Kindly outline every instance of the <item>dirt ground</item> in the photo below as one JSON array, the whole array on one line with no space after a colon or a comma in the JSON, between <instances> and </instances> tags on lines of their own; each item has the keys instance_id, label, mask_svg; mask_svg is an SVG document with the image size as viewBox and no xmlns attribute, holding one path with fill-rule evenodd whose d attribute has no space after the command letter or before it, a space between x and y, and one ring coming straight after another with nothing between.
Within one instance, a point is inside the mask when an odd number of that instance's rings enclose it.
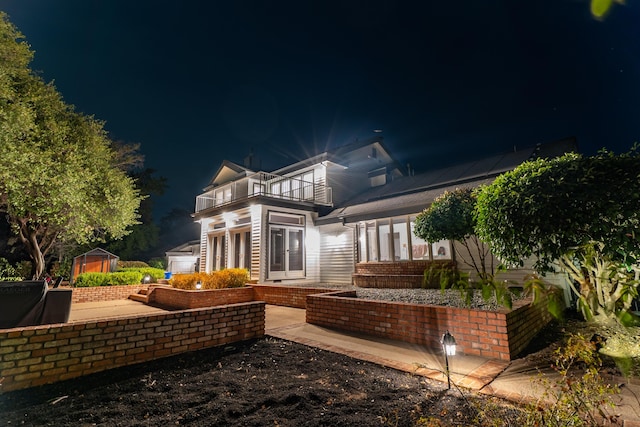
<instances>
[{"instance_id":1,"label":"dirt ground","mask_svg":"<svg viewBox=\"0 0 640 427\"><path fill-rule=\"evenodd\" d=\"M422 426L483 425L480 408L489 409L489 417L514 419L516 410L512 404L466 391L447 390L446 384L292 342L268 338L220 349L210 349L131 367L116 369L69 381L0 395L0 425L103 426L157 426L180 425L209 426ZM539 361L546 359L562 335L556 326L546 329L523 356Z\"/></svg>"}]
</instances>

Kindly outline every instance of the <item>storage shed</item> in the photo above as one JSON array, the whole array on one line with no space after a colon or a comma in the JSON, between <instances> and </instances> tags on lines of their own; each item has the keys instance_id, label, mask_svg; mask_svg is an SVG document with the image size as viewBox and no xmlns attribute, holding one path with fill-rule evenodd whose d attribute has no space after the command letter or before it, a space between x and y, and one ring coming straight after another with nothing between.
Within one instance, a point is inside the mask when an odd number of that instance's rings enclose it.
<instances>
[{"instance_id":1,"label":"storage shed","mask_svg":"<svg viewBox=\"0 0 640 427\"><path fill-rule=\"evenodd\" d=\"M82 273L95 272L102 272L100 273L112 272L116 270L119 257L101 248L96 248L83 254L76 256L73 260L70 282L73 283L75 277Z\"/></svg>"}]
</instances>

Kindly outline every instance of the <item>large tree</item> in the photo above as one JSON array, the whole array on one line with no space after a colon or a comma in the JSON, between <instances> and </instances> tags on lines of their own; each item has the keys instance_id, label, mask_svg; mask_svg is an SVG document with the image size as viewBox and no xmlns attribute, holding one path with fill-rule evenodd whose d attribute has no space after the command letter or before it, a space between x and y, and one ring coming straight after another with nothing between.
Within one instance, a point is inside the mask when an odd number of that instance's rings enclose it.
<instances>
[{"instance_id":1,"label":"large tree","mask_svg":"<svg viewBox=\"0 0 640 427\"><path fill-rule=\"evenodd\" d=\"M73 241L80 243L103 240L107 237L118 238L128 233L128 227L136 223L141 197L133 181L120 166L123 159L108 138L102 122L74 111L73 106L66 104L54 86L46 83L28 67L33 54L19 32L8 20L5 14L0 13L0 210L4 211L11 226L33 261L35 269L34 277L42 276L45 266L45 258L56 242Z\"/></svg>"},{"instance_id":2,"label":"large tree","mask_svg":"<svg viewBox=\"0 0 640 427\"><path fill-rule=\"evenodd\" d=\"M555 271L558 266L572 278L571 285L585 318L605 322L616 318L621 321L634 320L629 307L638 294L640 246L640 156L634 148L629 153L617 155L603 150L595 156L587 157L572 153L553 159L538 159L524 163L512 171L501 175L492 184L485 187L478 194L477 207L478 223L476 229L479 236L490 245L493 253L506 262L521 265L525 259L532 257L539 272Z\"/></svg>"}]
</instances>

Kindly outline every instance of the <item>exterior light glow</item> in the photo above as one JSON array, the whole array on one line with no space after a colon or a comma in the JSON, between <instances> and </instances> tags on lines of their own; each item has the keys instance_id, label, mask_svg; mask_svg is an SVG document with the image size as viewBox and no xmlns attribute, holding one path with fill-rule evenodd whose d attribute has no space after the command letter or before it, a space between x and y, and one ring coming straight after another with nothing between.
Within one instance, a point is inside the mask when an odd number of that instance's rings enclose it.
<instances>
[{"instance_id":1,"label":"exterior light glow","mask_svg":"<svg viewBox=\"0 0 640 427\"><path fill-rule=\"evenodd\" d=\"M454 337L447 331L443 335L441 340L441 344L443 348L445 356L445 362L446 372L448 384L448 389L452 388L451 387L449 364L448 356L454 356L456 353L456 342Z\"/></svg>"}]
</instances>

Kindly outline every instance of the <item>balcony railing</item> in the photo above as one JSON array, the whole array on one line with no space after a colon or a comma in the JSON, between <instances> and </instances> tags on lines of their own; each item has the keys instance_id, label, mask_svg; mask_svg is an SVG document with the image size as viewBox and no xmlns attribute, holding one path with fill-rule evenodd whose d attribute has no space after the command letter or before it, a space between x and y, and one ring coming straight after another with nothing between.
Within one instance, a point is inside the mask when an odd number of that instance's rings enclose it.
<instances>
[{"instance_id":1,"label":"balcony railing","mask_svg":"<svg viewBox=\"0 0 640 427\"><path fill-rule=\"evenodd\" d=\"M196 197L196 213L211 208L220 207L235 201L248 199L253 197L262 196L290 201L311 203L325 206L332 204L332 193L331 188L323 185L294 178L280 176L263 172L259 172L252 175L221 186Z\"/></svg>"}]
</instances>

